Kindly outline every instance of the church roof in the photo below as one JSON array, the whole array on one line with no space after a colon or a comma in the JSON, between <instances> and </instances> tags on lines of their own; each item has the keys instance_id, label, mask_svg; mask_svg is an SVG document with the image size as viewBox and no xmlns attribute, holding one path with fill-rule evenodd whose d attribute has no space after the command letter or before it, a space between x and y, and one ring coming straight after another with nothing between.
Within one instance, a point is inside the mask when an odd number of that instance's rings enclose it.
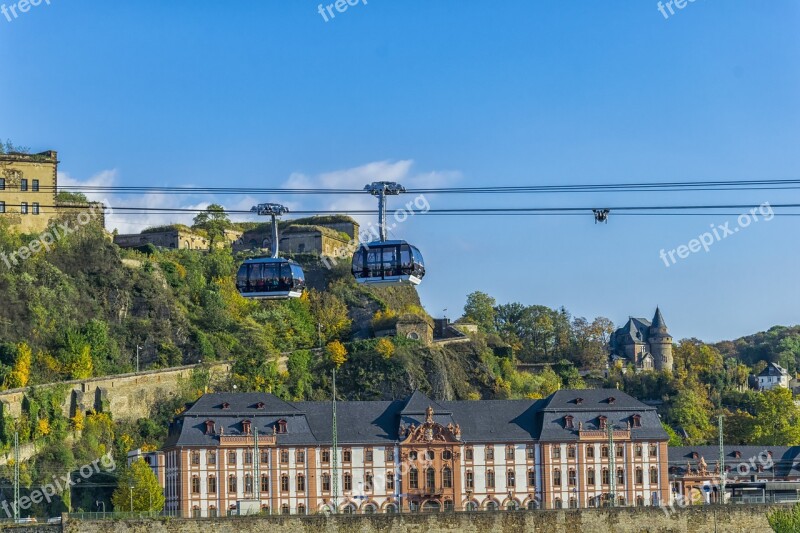
<instances>
[{"instance_id":1,"label":"church roof","mask_svg":"<svg viewBox=\"0 0 800 533\"><path fill-rule=\"evenodd\" d=\"M659 307L657 307L652 323L652 328L657 329L663 328L666 329L667 327L664 320Z\"/></svg>"}]
</instances>

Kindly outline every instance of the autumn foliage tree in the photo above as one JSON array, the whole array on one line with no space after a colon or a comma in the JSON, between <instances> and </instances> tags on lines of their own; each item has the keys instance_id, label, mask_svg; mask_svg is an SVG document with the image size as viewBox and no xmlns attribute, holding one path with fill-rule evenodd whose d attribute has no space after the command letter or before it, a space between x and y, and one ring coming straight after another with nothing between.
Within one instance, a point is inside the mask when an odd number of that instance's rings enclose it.
<instances>
[{"instance_id":1,"label":"autumn foliage tree","mask_svg":"<svg viewBox=\"0 0 800 533\"><path fill-rule=\"evenodd\" d=\"M117 512L160 512L164 508L165 497L158 481L150 466L141 458L134 462L120 474L117 487L112 496L112 503Z\"/></svg>"},{"instance_id":2,"label":"autumn foliage tree","mask_svg":"<svg viewBox=\"0 0 800 533\"><path fill-rule=\"evenodd\" d=\"M326 354L330 360L335 364L337 368L342 366L347 360L347 351L344 345L340 341L336 340L327 344L326 349Z\"/></svg>"}]
</instances>

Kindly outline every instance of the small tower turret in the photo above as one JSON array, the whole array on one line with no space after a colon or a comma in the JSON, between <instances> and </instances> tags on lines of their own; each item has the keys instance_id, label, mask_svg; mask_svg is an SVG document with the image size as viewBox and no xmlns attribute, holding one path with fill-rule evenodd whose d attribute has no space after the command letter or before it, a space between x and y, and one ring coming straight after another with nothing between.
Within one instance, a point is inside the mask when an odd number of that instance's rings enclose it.
<instances>
[{"instance_id":1,"label":"small tower turret","mask_svg":"<svg viewBox=\"0 0 800 533\"><path fill-rule=\"evenodd\" d=\"M653 356L656 370L666 370L671 372L673 369L672 337L669 333L659 307L657 307L649 332L649 338L650 350Z\"/></svg>"}]
</instances>

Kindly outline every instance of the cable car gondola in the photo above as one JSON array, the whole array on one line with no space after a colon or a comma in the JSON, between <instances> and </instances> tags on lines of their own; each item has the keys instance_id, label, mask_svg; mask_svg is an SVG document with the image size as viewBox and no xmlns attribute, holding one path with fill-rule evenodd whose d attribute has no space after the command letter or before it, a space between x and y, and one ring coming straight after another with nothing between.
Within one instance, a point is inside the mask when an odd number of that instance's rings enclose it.
<instances>
[{"instance_id":1,"label":"cable car gondola","mask_svg":"<svg viewBox=\"0 0 800 533\"><path fill-rule=\"evenodd\" d=\"M305 287L305 276L301 266L287 259L283 259L278 256L279 240L277 221L277 216L289 212L287 208L278 204L261 204L251 209L261 215L268 215L272 217L272 256L249 259L242 264L237 273L236 282L237 289L242 297L253 299L280 299L297 298L301 296Z\"/></svg>"},{"instance_id":2,"label":"cable car gondola","mask_svg":"<svg viewBox=\"0 0 800 533\"><path fill-rule=\"evenodd\" d=\"M357 283L368 284L386 284L407 283L415 285L420 284L425 274L425 268L422 255L416 247L402 240L386 241L386 195L396 195L406 191L401 185L391 182L375 182L364 188L379 199L379 220L380 240L361 244L354 254L352 262L352 273Z\"/></svg>"}]
</instances>

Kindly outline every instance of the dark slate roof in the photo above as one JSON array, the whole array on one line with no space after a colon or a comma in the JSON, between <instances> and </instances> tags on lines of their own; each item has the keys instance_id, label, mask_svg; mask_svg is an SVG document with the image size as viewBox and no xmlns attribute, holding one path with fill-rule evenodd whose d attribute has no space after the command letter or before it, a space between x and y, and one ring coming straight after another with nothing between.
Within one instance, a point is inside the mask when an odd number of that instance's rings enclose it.
<instances>
[{"instance_id":1,"label":"dark slate roof","mask_svg":"<svg viewBox=\"0 0 800 533\"><path fill-rule=\"evenodd\" d=\"M637 318L631 317L626 324L615 332L613 341L615 345L620 345L646 342L649 337L649 333L651 325L649 320L642 318Z\"/></svg>"},{"instance_id":2,"label":"dark slate roof","mask_svg":"<svg viewBox=\"0 0 800 533\"><path fill-rule=\"evenodd\" d=\"M664 320L659 307L657 307L651 327L654 329L663 328L667 327Z\"/></svg>"},{"instance_id":3,"label":"dark slate roof","mask_svg":"<svg viewBox=\"0 0 800 533\"><path fill-rule=\"evenodd\" d=\"M779 365L775 363L769 363L765 369L757 376L762 377L767 377L772 376L779 377L787 374L788 372Z\"/></svg>"},{"instance_id":4,"label":"dark slate roof","mask_svg":"<svg viewBox=\"0 0 800 533\"><path fill-rule=\"evenodd\" d=\"M615 389L587 389L585 390L566 390L558 391L549 397L544 405L539 411L540 425L539 440L564 442L578 440L578 431L581 426L585 430L599 430L599 417L604 415L607 419L606 423L616 429L626 429L629 423L633 425L633 415L639 415L641 427L631 427L631 438L638 440L664 440L668 438L655 408L648 406L625 393ZM566 428L565 418L568 415L573 417L573 428Z\"/></svg>"},{"instance_id":5,"label":"dark slate roof","mask_svg":"<svg viewBox=\"0 0 800 533\"><path fill-rule=\"evenodd\" d=\"M400 424L419 425L424 422L428 407L432 407L434 420L442 425L459 424L464 442L531 442L537 440L573 440L577 438L575 431L563 428L561 423L566 412L574 416L576 430L580 420L586 429L593 428L600 413L604 413L615 427L624 428L633 414L641 414L642 428L634 429L634 437L644 439L667 439L654 409L615 389L601 390L566 390L557 392L545 400L433 401L418 390L405 400L337 402L338 441L342 444L366 444L385 445L397 442ZM247 419L262 434L271 435L278 420L286 420L287 434L277 434L278 445L313 445L330 443L332 439L332 406L330 402L286 402L270 394L256 393L222 393L204 395L171 425L166 446L213 446L219 439L218 434L206 435L206 421L213 420L217 434L221 427L224 435L242 435L242 422ZM581 405L574 404L577 397L585 398ZM608 398L614 396L615 402L609 403Z\"/></svg>"},{"instance_id":6,"label":"dark slate roof","mask_svg":"<svg viewBox=\"0 0 800 533\"><path fill-rule=\"evenodd\" d=\"M748 477L755 474L757 478L786 477L800 477L800 446L767 446L729 445L724 447L725 466L728 473L728 478ZM701 457L706 461L708 471L712 473L719 459L719 446L695 446L693 447L670 447L668 453L670 470L670 474L685 475L690 466L695 474ZM693 458L696 452L697 459ZM770 459L768 452L772 454Z\"/></svg>"}]
</instances>

